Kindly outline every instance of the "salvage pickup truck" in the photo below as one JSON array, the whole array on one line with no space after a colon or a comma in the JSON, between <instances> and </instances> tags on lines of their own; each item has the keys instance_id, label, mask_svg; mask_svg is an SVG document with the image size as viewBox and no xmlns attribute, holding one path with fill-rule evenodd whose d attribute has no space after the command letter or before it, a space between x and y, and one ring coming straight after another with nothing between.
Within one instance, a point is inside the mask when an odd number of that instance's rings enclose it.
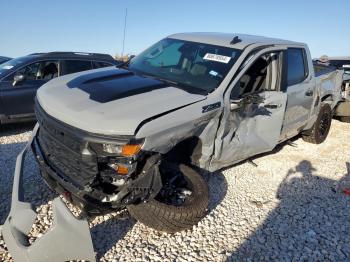
<instances>
[{"instance_id":1,"label":"salvage pickup truck","mask_svg":"<svg viewBox=\"0 0 350 262\"><path fill-rule=\"evenodd\" d=\"M17 158L14 180L11 210L3 228L3 234L6 244L16 261L65 261L73 259L95 260L86 217L126 209L135 218L145 224L160 231L173 232L188 229L195 225L207 214L208 202L208 187L201 174L201 170L213 171L227 167L261 153L273 150L276 145L299 134L308 142L318 144L326 139L331 125L332 111L337 103L331 85L335 83L332 79L339 77L337 72L327 72L316 78L310 53L306 44L256 36L214 33L184 33L168 36L123 65L72 74L54 79L40 88L37 93L36 112L38 122L27 145ZM74 217L59 197L53 201L54 227L31 246L26 236L37 215L30 205L23 200L23 185L21 179L25 155L30 147L33 151L42 175L49 186L84 211L87 216Z\"/></svg>"}]
</instances>

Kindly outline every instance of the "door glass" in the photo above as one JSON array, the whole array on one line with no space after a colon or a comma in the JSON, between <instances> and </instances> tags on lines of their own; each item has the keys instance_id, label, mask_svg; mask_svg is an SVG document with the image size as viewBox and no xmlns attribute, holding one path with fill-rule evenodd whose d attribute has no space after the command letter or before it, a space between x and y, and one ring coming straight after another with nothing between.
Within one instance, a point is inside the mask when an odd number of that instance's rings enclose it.
<instances>
[{"instance_id":1,"label":"door glass","mask_svg":"<svg viewBox=\"0 0 350 262\"><path fill-rule=\"evenodd\" d=\"M34 63L24 67L20 69L13 74L6 78L7 81L13 81L15 75L21 75L25 76L23 81L44 80L49 80L53 78L58 76L58 61L42 61L40 62Z\"/></svg>"},{"instance_id":2,"label":"door glass","mask_svg":"<svg viewBox=\"0 0 350 262\"><path fill-rule=\"evenodd\" d=\"M37 79L48 80L50 80L58 76L58 61L43 61L45 62L40 62L39 73L38 71Z\"/></svg>"},{"instance_id":3,"label":"door glass","mask_svg":"<svg viewBox=\"0 0 350 262\"><path fill-rule=\"evenodd\" d=\"M304 62L303 52L302 49L295 48L291 48L287 50L288 71L287 78L288 86L294 85L299 83L303 81L305 78L306 72Z\"/></svg>"},{"instance_id":4,"label":"door glass","mask_svg":"<svg viewBox=\"0 0 350 262\"><path fill-rule=\"evenodd\" d=\"M25 81L28 80L37 80L39 69L40 63L36 63L29 65L19 70L14 74L17 75L23 75L25 77Z\"/></svg>"},{"instance_id":5,"label":"door glass","mask_svg":"<svg viewBox=\"0 0 350 262\"><path fill-rule=\"evenodd\" d=\"M231 99L235 99L240 98L245 95L253 93L258 93L262 91L269 91L276 90L276 65L278 58L278 53L269 53L261 56L251 65L245 73L239 80L235 86L232 90L231 95Z\"/></svg>"},{"instance_id":6,"label":"door glass","mask_svg":"<svg viewBox=\"0 0 350 262\"><path fill-rule=\"evenodd\" d=\"M64 74L69 74L84 71L92 69L92 63L91 61L77 60L67 60L65 61L64 62L65 67L64 65L65 71L64 69Z\"/></svg>"}]
</instances>

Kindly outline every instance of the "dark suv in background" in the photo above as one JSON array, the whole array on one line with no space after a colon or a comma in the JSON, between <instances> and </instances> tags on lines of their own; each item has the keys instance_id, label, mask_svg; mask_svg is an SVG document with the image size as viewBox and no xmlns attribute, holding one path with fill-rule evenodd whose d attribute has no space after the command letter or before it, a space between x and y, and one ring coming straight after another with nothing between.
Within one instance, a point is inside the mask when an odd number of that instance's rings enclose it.
<instances>
[{"instance_id":1,"label":"dark suv in background","mask_svg":"<svg viewBox=\"0 0 350 262\"><path fill-rule=\"evenodd\" d=\"M117 65L118 63L112 56L105 54L82 53L64 52L52 52L50 53L37 53L22 57L10 60L0 65L0 124L4 123L21 121L34 119L34 98L38 88L50 80L56 77L77 72L105 67Z\"/></svg>"},{"instance_id":2,"label":"dark suv in background","mask_svg":"<svg viewBox=\"0 0 350 262\"><path fill-rule=\"evenodd\" d=\"M12 59L12 58L1 56L0 57L0 64L4 63Z\"/></svg>"}]
</instances>

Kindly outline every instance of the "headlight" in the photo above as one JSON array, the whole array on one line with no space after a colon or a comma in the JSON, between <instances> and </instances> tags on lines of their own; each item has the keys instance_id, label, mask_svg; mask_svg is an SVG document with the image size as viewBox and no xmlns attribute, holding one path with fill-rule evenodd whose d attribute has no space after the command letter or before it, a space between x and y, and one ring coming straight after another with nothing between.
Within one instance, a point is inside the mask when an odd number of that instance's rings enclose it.
<instances>
[{"instance_id":1,"label":"headlight","mask_svg":"<svg viewBox=\"0 0 350 262\"><path fill-rule=\"evenodd\" d=\"M103 151L110 154L116 154L120 155L122 153L122 149L123 145L119 145L107 144L103 144L102 147Z\"/></svg>"},{"instance_id":2,"label":"headlight","mask_svg":"<svg viewBox=\"0 0 350 262\"><path fill-rule=\"evenodd\" d=\"M141 150L142 144L127 144L123 145L107 144L103 144L102 147L103 151L107 153L112 154L119 155L127 157L131 157L137 154Z\"/></svg>"}]
</instances>

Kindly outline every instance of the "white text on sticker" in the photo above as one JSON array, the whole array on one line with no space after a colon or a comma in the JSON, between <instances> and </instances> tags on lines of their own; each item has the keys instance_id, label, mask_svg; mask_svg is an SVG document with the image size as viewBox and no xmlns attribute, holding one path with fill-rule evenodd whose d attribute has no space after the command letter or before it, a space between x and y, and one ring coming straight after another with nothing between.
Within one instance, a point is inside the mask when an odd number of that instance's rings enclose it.
<instances>
[{"instance_id":1,"label":"white text on sticker","mask_svg":"<svg viewBox=\"0 0 350 262\"><path fill-rule=\"evenodd\" d=\"M204 60L217 61L215 62L228 63L231 59L231 57L220 55L208 53L203 57Z\"/></svg>"}]
</instances>

